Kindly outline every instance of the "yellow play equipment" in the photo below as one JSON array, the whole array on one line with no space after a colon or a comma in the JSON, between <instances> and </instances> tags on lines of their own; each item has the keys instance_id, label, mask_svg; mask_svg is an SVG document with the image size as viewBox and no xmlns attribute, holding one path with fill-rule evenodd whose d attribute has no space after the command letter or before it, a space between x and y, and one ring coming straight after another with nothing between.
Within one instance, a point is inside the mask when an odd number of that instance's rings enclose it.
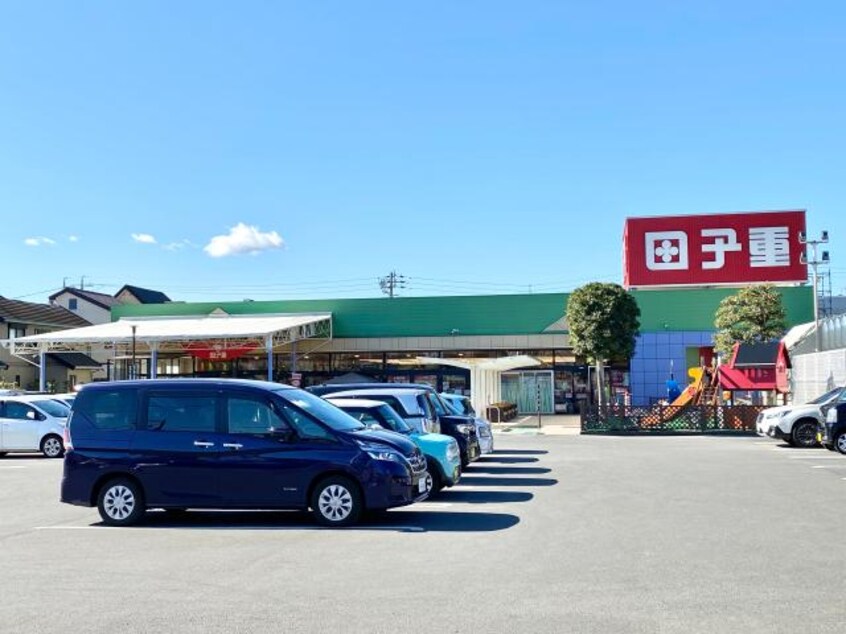
<instances>
[{"instance_id":1,"label":"yellow play equipment","mask_svg":"<svg viewBox=\"0 0 846 634\"><path fill-rule=\"evenodd\" d=\"M689 405L714 405L718 404L718 400L719 384L716 369L704 366L697 368L690 368L688 373L693 382L686 388L682 392L669 406L679 407Z\"/></svg>"}]
</instances>

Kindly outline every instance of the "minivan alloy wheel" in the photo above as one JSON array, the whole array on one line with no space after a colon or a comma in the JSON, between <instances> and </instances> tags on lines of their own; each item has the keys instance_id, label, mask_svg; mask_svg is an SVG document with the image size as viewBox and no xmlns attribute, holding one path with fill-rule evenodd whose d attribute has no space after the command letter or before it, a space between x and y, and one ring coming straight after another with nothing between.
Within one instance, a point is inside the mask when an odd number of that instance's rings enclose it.
<instances>
[{"instance_id":1,"label":"minivan alloy wheel","mask_svg":"<svg viewBox=\"0 0 846 634\"><path fill-rule=\"evenodd\" d=\"M127 487L121 484L117 484L108 488L104 496L103 503L103 507L106 514L112 519L118 521L122 521L131 515L136 505L136 501L134 493Z\"/></svg>"},{"instance_id":2,"label":"minivan alloy wheel","mask_svg":"<svg viewBox=\"0 0 846 634\"><path fill-rule=\"evenodd\" d=\"M325 518L333 522L341 522L349 517L353 507L353 500L350 491L342 485L338 484L332 484L324 489L321 493L318 500L318 506L321 513Z\"/></svg>"},{"instance_id":3,"label":"minivan alloy wheel","mask_svg":"<svg viewBox=\"0 0 846 634\"><path fill-rule=\"evenodd\" d=\"M842 454L846 454L846 431L838 435L835 440L835 446L838 451Z\"/></svg>"}]
</instances>

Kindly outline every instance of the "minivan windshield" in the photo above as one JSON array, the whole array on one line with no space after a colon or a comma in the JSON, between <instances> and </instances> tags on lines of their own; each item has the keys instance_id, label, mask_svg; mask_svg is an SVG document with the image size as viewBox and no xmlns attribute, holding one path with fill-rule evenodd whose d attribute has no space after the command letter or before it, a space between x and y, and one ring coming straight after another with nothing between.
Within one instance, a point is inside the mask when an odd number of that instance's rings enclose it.
<instances>
[{"instance_id":1,"label":"minivan windshield","mask_svg":"<svg viewBox=\"0 0 846 634\"><path fill-rule=\"evenodd\" d=\"M305 391L296 389L285 389L276 391L277 395L297 407L307 412L335 431L357 431L367 428L362 423L340 409L321 398Z\"/></svg>"},{"instance_id":2,"label":"minivan windshield","mask_svg":"<svg viewBox=\"0 0 846 634\"><path fill-rule=\"evenodd\" d=\"M838 395L844 388L837 388L824 394L809 402L809 404L819 405L825 403Z\"/></svg>"},{"instance_id":3,"label":"minivan windshield","mask_svg":"<svg viewBox=\"0 0 846 634\"><path fill-rule=\"evenodd\" d=\"M30 401L31 403L51 416L59 418L66 418L69 416L70 410L67 406L53 399L39 399Z\"/></svg>"}]
</instances>

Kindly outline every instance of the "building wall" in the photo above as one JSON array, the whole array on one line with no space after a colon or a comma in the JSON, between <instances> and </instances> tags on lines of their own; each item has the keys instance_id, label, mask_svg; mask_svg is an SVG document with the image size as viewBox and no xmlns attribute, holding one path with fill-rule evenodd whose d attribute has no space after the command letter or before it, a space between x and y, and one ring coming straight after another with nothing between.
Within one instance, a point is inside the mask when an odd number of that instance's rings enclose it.
<instances>
[{"instance_id":1,"label":"building wall","mask_svg":"<svg viewBox=\"0 0 846 634\"><path fill-rule=\"evenodd\" d=\"M806 403L834 388L846 385L846 347L822 352L795 355L791 357L791 402L796 403Z\"/></svg>"},{"instance_id":2,"label":"building wall","mask_svg":"<svg viewBox=\"0 0 846 634\"><path fill-rule=\"evenodd\" d=\"M667 397L666 383L672 375L682 388L689 383L688 370L688 349L712 345L713 331L680 331L678 332L644 332L637 338L635 352L630 364L630 380L633 405L645 406Z\"/></svg>"},{"instance_id":3,"label":"building wall","mask_svg":"<svg viewBox=\"0 0 846 634\"><path fill-rule=\"evenodd\" d=\"M63 292L56 296L52 301L53 305L64 307L92 324L97 324L108 323L111 319L111 310L103 308L73 294L67 292ZM77 299L77 309L70 309L70 299Z\"/></svg>"}]
</instances>

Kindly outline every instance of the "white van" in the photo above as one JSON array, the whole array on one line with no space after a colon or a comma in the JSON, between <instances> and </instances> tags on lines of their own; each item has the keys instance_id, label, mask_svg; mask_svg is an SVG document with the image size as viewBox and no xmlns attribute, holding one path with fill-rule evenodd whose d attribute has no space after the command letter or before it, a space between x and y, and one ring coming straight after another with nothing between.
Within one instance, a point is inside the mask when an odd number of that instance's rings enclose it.
<instances>
[{"instance_id":1,"label":"white van","mask_svg":"<svg viewBox=\"0 0 846 634\"><path fill-rule=\"evenodd\" d=\"M64 453L64 431L70 410L67 406L47 395L19 396L0 396L0 457L10 452L40 452L49 458L61 458Z\"/></svg>"}]
</instances>

